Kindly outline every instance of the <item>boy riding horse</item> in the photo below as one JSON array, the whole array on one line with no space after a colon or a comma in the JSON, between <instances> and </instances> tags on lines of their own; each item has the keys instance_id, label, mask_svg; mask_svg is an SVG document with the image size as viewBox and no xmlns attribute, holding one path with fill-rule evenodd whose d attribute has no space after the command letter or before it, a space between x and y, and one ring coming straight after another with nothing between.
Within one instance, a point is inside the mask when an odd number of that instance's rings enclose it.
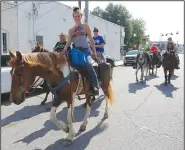
<instances>
[{"instance_id":1,"label":"boy riding horse","mask_svg":"<svg viewBox=\"0 0 185 150\"><path fill-rule=\"evenodd\" d=\"M149 49L149 45L146 41L146 39L144 36L142 39L142 44L139 45L139 51L144 51L145 55L146 56L149 63L150 65L151 63L151 59L149 54L148 54L150 47ZM134 66L133 67L135 70L137 67L137 62L139 55L137 55L136 60L136 62Z\"/></svg>"},{"instance_id":2,"label":"boy riding horse","mask_svg":"<svg viewBox=\"0 0 185 150\"><path fill-rule=\"evenodd\" d=\"M179 59L178 55L176 51L176 47L174 43L174 41L173 43L171 36L170 38L169 36L168 41L166 49L168 52L172 50L175 52L175 69L180 69L179 64ZM164 59L164 55L166 52L162 55L162 62Z\"/></svg>"},{"instance_id":3,"label":"boy riding horse","mask_svg":"<svg viewBox=\"0 0 185 150\"><path fill-rule=\"evenodd\" d=\"M155 43L153 43L150 49L150 53L156 53L158 58L158 67L161 63L161 56L159 48L157 47Z\"/></svg>"}]
</instances>

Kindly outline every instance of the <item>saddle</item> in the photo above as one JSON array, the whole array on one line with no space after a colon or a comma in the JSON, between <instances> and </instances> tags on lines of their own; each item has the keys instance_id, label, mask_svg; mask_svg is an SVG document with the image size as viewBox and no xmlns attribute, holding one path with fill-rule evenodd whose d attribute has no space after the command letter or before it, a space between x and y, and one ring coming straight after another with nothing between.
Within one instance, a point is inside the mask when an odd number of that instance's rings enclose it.
<instances>
[{"instance_id":1,"label":"saddle","mask_svg":"<svg viewBox=\"0 0 185 150\"><path fill-rule=\"evenodd\" d=\"M70 50L67 55L70 66L76 69L82 76L82 77L86 77L88 79L90 78L87 68L87 63L85 59L85 55L82 50L79 50L74 48ZM104 75L106 71L110 70L111 65L108 63L102 63L98 60L100 59L92 59L92 62L91 63L97 75L99 81L103 81L104 79ZM112 73L108 73L110 76L110 78L112 78L111 75L110 74Z\"/></svg>"}]
</instances>

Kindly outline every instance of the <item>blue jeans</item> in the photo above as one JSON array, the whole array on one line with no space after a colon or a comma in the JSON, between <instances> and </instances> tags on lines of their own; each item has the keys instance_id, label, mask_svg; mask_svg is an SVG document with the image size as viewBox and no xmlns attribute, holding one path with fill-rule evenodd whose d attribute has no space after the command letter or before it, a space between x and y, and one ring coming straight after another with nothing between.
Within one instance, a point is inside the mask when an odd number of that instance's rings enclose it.
<instances>
[{"instance_id":1,"label":"blue jeans","mask_svg":"<svg viewBox=\"0 0 185 150\"><path fill-rule=\"evenodd\" d=\"M85 55L85 57L87 64L88 71L91 76L92 82L93 87L95 87L99 88L99 84L98 80L97 75L92 65L92 59L90 51L87 49L88 50L83 50L83 51Z\"/></svg>"}]
</instances>

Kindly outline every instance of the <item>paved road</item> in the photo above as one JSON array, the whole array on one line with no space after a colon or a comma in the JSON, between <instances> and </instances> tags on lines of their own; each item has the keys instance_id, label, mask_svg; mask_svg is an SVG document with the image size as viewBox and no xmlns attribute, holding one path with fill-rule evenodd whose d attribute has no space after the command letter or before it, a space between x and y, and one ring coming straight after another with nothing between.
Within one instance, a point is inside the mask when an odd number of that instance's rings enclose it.
<instances>
[{"instance_id":1,"label":"paved road","mask_svg":"<svg viewBox=\"0 0 185 150\"><path fill-rule=\"evenodd\" d=\"M184 107L183 94L184 90L183 81L183 69L176 70L172 80L172 85L165 86L163 85L164 77L161 67L158 71L158 76L149 76L149 80L145 84L135 83L135 79L134 70L129 66L127 67L117 67L114 72L113 86L115 95L115 104L110 107L109 119L101 122L104 113L105 101L99 100L94 103L88 125L87 129L84 133L77 132L82 122L84 114L83 101L77 101L75 111L75 122L74 126L77 133L73 145L67 148L62 145L61 139L67 135L59 130L57 128L49 119L49 114L51 103L49 102L44 106L39 105L45 94L38 95L27 99L22 105L18 106L4 102L2 105L2 129L1 144L2 150L82 150L183 150L183 115ZM59 109L57 117L66 121L66 113L67 115L66 105L63 104ZM181 68L184 66L183 55L181 55Z\"/></svg>"}]
</instances>

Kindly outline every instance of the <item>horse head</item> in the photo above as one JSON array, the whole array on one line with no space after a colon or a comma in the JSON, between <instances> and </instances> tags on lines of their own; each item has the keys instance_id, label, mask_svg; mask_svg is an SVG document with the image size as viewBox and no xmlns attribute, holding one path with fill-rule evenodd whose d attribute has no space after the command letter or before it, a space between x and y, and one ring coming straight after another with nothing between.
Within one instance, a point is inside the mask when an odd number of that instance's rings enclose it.
<instances>
[{"instance_id":1,"label":"horse head","mask_svg":"<svg viewBox=\"0 0 185 150\"><path fill-rule=\"evenodd\" d=\"M12 67L11 71L10 72L12 79L10 80L12 80L10 96L10 100L14 103L18 105L22 103L25 99L25 94L29 88L33 83L35 79L35 77L33 75L33 71L31 67L28 67L28 66L25 62L22 54L18 51L16 51L16 54L15 54L10 51L10 55L11 59L8 64Z\"/></svg>"},{"instance_id":2,"label":"horse head","mask_svg":"<svg viewBox=\"0 0 185 150\"><path fill-rule=\"evenodd\" d=\"M140 51L139 53L138 62L139 64L143 64L145 60L145 55L143 51Z\"/></svg>"}]
</instances>

